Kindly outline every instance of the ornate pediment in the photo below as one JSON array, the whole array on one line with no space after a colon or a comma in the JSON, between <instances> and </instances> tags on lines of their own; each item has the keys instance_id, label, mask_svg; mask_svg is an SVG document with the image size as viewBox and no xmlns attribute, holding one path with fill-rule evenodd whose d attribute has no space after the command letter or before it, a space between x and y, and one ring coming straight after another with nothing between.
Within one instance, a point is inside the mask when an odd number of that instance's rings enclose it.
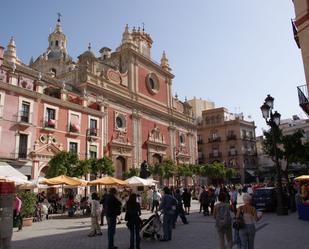
<instances>
[{"instance_id":1,"label":"ornate pediment","mask_svg":"<svg viewBox=\"0 0 309 249\"><path fill-rule=\"evenodd\" d=\"M182 159L184 161L188 160L192 157L189 154L187 149L186 146L180 146L176 151L176 156L178 159Z\"/></svg>"},{"instance_id":2,"label":"ornate pediment","mask_svg":"<svg viewBox=\"0 0 309 249\"><path fill-rule=\"evenodd\" d=\"M117 132L113 135L111 143L118 144L120 144L131 145L128 138L126 133L123 131L119 131L121 130L117 131L115 131Z\"/></svg>"},{"instance_id":3,"label":"ornate pediment","mask_svg":"<svg viewBox=\"0 0 309 249\"><path fill-rule=\"evenodd\" d=\"M149 132L148 138L148 142L160 144L166 144L165 141L165 140L164 136L160 130L160 128L159 128L155 125L153 129Z\"/></svg>"},{"instance_id":4,"label":"ornate pediment","mask_svg":"<svg viewBox=\"0 0 309 249\"><path fill-rule=\"evenodd\" d=\"M30 157L34 160L45 160L49 161L50 159L51 158L62 150L62 146L58 146L52 143L43 144L42 146L39 146L39 142L37 140L35 144L35 149L31 152L30 153Z\"/></svg>"},{"instance_id":5,"label":"ornate pediment","mask_svg":"<svg viewBox=\"0 0 309 249\"><path fill-rule=\"evenodd\" d=\"M116 133L114 134L110 143L111 150L111 154L114 155L121 155L129 157L131 157L134 146L130 143L126 133L122 131L116 131Z\"/></svg>"}]
</instances>

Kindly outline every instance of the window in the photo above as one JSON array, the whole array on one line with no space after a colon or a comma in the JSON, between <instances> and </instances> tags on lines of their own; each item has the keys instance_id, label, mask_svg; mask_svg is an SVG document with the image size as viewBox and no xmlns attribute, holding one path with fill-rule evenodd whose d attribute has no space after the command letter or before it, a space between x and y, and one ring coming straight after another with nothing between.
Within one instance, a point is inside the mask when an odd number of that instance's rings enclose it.
<instances>
[{"instance_id":1,"label":"window","mask_svg":"<svg viewBox=\"0 0 309 249\"><path fill-rule=\"evenodd\" d=\"M57 39L55 42L55 46L58 47L59 45L59 41Z\"/></svg>"},{"instance_id":2,"label":"window","mask_svg":"<svg viewBox=\"0 0 309 249\"><path fill-rule=\"evenodd\" d=\"M78 152L78 143L76 142L70 142L69 145L69 151L72 153L77 154Z\"/></svg>"},{"instance_id":3,"label":"window","mask_svg":"<svg viewBox=\"0 0 309 249\"><path fill-rule=\"evenodd\" d=\"M20 114L20 121L28 123L29 122L30 110L30 103L26 101L22 101L21 109Z\"/></svg>"},{"instance_id":4,"label":"window","mask_svg":"<svg viewBox=\"0 0 309 249\"><path fill-rule=\"evenodd\" d=\"M53 41L50 41L50 45L52 48L53 45Z\"/></svg>"},{"instance_id":5,"label":"window","mask_svg":"<svg viewBox=\"0 0 309 249\"><path fill-rule=\"evenodd\" d=\"M180 134L179 138L180 144L184 144L185 142L185 135L184 134Z\"/></svg>"},{"instance_id":6,"label":"window","mask_svg":"<svg viewBox=\"0 0 309 249\"><path fill-rule=\"evenodd\" d=\"M126 131L127 125L126 119L126 115L125 115L121 113L117 113L116 111L115 116L115 126L116 130Z\"/></svg>"},{"instance_id":7,"label":"window","mask_svg":"<svg viewBox=\"0 0 309 249\"><path fill-rule=\"evenodd\" d=\"M97 157L97 146L95 145L90 145L89 150L89 155L90 159L96 159Z\"/></svg>"},{"instance_id":8,"label":"window","mask_svg":"<svg viewBox=\"0 0 309 249\"><path fill-rule=\"evenodd\" d=\"M90 118L89 127L89 135L92 136L97 136L97 120L95 119Z\"/></svg>"},{"instance_id":9,"label":"window","mask_svg":"<svg viewBox=\"0 0 309 249\"><path fill-rule=\"evenodd\" d=\"M146 84L147 88L151 94L155 94L158 93L160 85L159 86L159 81L158 76L153 73L151 73L146 76Z\"/></svg>"},{"instance_id":10,"label":"window","mask_svg":"<svg viewBox=\"0 0 309 249\"><path fill-rule=\"evenodd\" d=\"M23 158L23 159L27 158L27 151L28 139L28 135L26 134L20 134L19 137L19 145L18 154L18 158Z\"/></svg>"},{"instance_id":11,"label":"window","mask_svg":"<svg viewBox=\"0 0 309 249\"><path fill-rule=\"evenodd\" d=\"M76 114L72 114L71 112L70 117L70 124L69 131L72 132L79 132L80 130L80 116Z\"/></svg>"},{"instance_id":12,"label":"window","mask_svg":"<svg viewBox=\"0 0 309 249\"><path fill-rule=\"evenodd\" d=\"M53 77L56 77L57 71L55 68L53 68L49 71L51 72Z\"/></svg>"},{"instance_id":13,"label":"window","mask_svg":"<svg viewBox=\"0 0 309 249\"><path fill-rule=\"evenodd\" d=\"M56 110L51 108L48 108L47 106L46 110L45 125L45 126L51 128L55 128L56 126Z\"/></svg>"}]
</instances>

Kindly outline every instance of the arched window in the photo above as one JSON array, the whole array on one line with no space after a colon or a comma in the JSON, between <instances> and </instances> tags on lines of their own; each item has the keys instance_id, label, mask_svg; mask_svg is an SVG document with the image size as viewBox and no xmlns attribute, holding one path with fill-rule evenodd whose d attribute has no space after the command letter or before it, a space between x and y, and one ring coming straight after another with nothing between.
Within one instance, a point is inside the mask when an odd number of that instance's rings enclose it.
<instances>
[{"instance_id":1,"label":"arched window","mask_svg":"<svg viewBox=\"0 0 309 249\"><path fill-rule=\"evenodd\" d=\"M57 39L55 42L55 46L58 47L59 45L59 41Z\"/></svg>"},{"instance_id":2,"label":"arched window","mask_svg":"<svg viewBox=\"0 0 309 249\"><path fill-rule=\"evenodd\" d=\"M55 68L53 68L49 71L53 74L53 77L56 77L57 71Z\"/></svg>"}]
</instances>

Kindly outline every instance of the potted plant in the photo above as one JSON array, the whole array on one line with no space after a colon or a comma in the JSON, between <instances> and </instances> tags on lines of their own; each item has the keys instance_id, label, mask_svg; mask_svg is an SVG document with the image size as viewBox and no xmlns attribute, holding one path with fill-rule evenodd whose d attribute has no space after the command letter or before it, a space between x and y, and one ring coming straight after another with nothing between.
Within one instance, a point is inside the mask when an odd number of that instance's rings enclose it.
<instances>
[{"instance_id":1,"label":"potted plant","mask_svg":"<svg viewBox=\"0 0 309 249\"><path fill-rule=\"evenodd\" d=\"M20 192L18 195L22 202L21 210L21 214L23 218L23 226L31 226L32 224L33 218L35 211L37 199L36 194L32 192Z\"/></svg>"}]
</instances>

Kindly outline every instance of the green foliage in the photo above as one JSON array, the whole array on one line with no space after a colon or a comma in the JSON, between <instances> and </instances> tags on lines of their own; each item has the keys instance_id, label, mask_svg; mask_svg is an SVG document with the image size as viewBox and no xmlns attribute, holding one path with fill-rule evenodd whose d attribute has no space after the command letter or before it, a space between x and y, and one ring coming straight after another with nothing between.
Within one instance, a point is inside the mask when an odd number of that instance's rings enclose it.
<instances>
[{"instance_id":1,"label":"green foliage","mask_svg":"<svg viewBox=\"0 0 309 249\"><path fill-rule=\"evenodd\" d=\"M50 160L48 164L49 164L48 170L46 176L48 178L55 177L61 175L74 176L75 174L75 169L74 169L77 165L79 161L77 154L65 151L62 151L57 154Z\"/></svg>"},{"instance_id":2,"label":"green foliage","mask_svg":"<svg viewBox=\"0 0 309 249\"><path fill-rule=\"evenodd\" d=\"M91 160L87 159L83 160L79 160L75 168L74 169L74 176L76 177L87 176L91 171Z\"/></svg>"},{"instance_id":3,"label":"green foliage","mask_svg":"<svg viewBox=\"0 0 309 249\"><path fill-rule=\"evenodd\" d=\"M135 168L130 168L129 171L124 172L123 175L124 179L127 179L134 176L139 176L139 169Z\"/></svg>"},{"instance_id":4,"label":"green foliage","mask_svg":"<svg viewBox=\"0 0 309 249\"><path fill-rule=\"evenodd\" d=\"M228 180L230 180L237 175L237 173L235 169L229 168L225 170L225 178Z\"/></svg>"},{"instance_id":5,"label":"green foliage","mask_svg":"<svg viewBox=\"0 0 309 249\"><path fill-rule=\"evenodd\" d=\"M226 170L224 165L223 163L215 162L210 164L204 165L202 166L201 171L201 175L210 177L215 178L225 178L226 174Z\"/></svg>"},{"instance_id":6,"label":"green foliage","mask_svg":"<svg viewBox=\"0 0 309 249\"><path fill-rule=\"evenodd\" d=\"M18 195L19 199L20 198L22 202L21 211L21 215L26 218L29 218L34 216L35 208L37 200L36 194L32 192L22 192L18 193Z\"/></svg>"},{"instance_id":7,"label":"green foliage","mask_svg":"<svg viewBox=\"0 0 309 249\"><path fill-rule=\"evenodd\" d=\"M174 161L169 159L165 160L164 159L162 163L163 171L163 176L161 176L165 179L168 179L172 177L175 171L176 167L176 165Z\"/></svg>"},{"instance_id":8,"label":"green foliage","mask_svg":"<svg viewBox=\"0 0 309 249\"><path fill-rule=\"evenodd\" d=\"M95 175L97 177L102 177L102 175L106 175L113 176L113 175L115 171L113 163L111 159L105 156L100 159L91 159L91 173Z\"/></svg>"}]
</instances>

